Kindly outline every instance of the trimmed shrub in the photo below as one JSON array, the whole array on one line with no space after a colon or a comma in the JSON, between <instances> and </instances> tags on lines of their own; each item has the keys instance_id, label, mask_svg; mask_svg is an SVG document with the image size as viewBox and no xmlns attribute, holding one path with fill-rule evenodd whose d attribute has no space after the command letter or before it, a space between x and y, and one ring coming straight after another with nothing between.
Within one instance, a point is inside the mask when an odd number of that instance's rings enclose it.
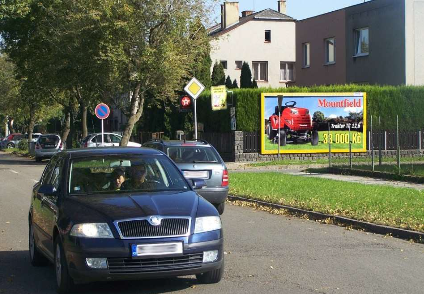
<instances>
[{"instance_id":1,"label":"trimmed shrub","mask_svg":"<svg viewBox=\"0 0 424 294\"><path fill-rule=\"evenodd\" d=\"M29 143L27 139L21 139L23 140L19 141L18 145L18 149L22 151L28 150L29 147L28 144Z\"/></svg>"}]
</instances>

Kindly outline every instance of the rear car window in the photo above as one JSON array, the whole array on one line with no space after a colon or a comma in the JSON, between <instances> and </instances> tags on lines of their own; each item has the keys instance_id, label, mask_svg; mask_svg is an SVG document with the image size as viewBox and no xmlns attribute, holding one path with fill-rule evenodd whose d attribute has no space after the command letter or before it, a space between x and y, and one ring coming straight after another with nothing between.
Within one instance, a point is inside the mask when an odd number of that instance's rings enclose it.
<instances>
[{"instance_id":1,"label":"rear car window","mask_svg":"<svg viewBox=\"0 0 424 294\"><path fill-rule=\"evenodd\" d=\"M173 147L168 147L167 152L168 156L176 163L199 163L203 162L210 163L220 162L219 158L214 150L210 147L188 146L171 146Z\"/></svg>"},{"instance_id":2,"label":"rear car window","mask_svg":"<svg viewBox=\"0 0 424 294\"><path fill-rule=\"evenodd\" d=\"M50 143L55 144L57 144L59 140L59 137L54 135L50 135L46 136L40 136L39 141L42 144Z\"/></svg>"}]
</instances>

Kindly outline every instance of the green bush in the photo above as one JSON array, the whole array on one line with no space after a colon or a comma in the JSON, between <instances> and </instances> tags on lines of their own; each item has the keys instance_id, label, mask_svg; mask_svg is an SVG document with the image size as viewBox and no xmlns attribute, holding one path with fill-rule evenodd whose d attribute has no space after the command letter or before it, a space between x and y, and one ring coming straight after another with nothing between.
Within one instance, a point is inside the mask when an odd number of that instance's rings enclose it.
<instances>
[{"instance_id":1,"label":"green bush","mask_svg":"<svg viewBox=\"0 0 424 294\"><path fill-rule=\"evenodd\" d=\"M24 140L19 141L18 145L18 149L22 151L28 150L28 140L26 139L22 139Z\"/></svg>"},{"instance_id":2,"label":"green bush","mask_svg":"<svg viewBox=\"0 0 424 294\"><path fill-rule=\"evenodd\" d=\"M424 87L406 86L384 86L362 85L336 85L334 86L294 87L286 88L233 89L234 103L236 106L237 130L242 131L256 131L260 130L260 123L261 111L260 107L261 93L297 93L302 92L306 93L311 92L367 92L367 121L370 121L371 114L375 123L380 116L382 126L374 125L375 129L381 128L387 130L392 130L396 129L396 116L399 115L399 127L403 130L415 130L424 128ZM212 112L210 104L210 91L205 91L198 100L198 112L199 122L205 122L205 132L222 132L229 131L230 125L229 111L222 111ZM228 97L229 104L231 102L231 93Z\"/></svg>"}]
</instances>

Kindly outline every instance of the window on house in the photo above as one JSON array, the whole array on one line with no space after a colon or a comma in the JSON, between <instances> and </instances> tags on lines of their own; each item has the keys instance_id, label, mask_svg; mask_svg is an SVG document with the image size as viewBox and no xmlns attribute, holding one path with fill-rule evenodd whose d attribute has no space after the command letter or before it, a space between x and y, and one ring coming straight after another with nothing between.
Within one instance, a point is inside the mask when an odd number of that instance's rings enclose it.
<instances>
[{"instance_id":1,"label":"window on house","mask_svg":"<svg viewBox=\"0 0 424 294\"><path fill-rule=\"evenodd\" d=\"M237 70L241 70L242 68L242 63L244 62L240 61L235 61L235 65Z\"/></svg>"},{"instance_id":2,"label":"window on house","mask_svg":"<svg viewBox=\"0 0 424 294\"><path fill-rule=\"evenodd\" d=\"M268 62L252 62L253 68L253 76L254 80L259 81L268 81Z\"/></svg>"},{"instance_id":3,"label":"window on house","mask_svg":"<svg viewBox=\"0 0 424 294\"><path fill-rule=\"evenodd\" d=\"M280 65L280 81L294 81L294 63L292 62L282 62L281 60Z\"/></svg>"},{"instance_id":4,"label":"window on house","mask_svg":"<svg viewBox=\"0 0 424 294\"><path fill-rule=\"evenodd\" d=\"M224 69L227 69L227 61L222 60L220 61L223 66Z\"/></svg>"},{"instance_id":5,"label":"window on house","mask_svg":"<svg viewBox=\"0 0 424 294\"><path fill-rule=\"evenodd\" d=\"M326 56L325 60L326 64L330 64L335 63L335 40L334 38L330 38L325 40L325 50Z\"/></svg>"},{"instance_id":6,"label":"window on house","mask_svg":"<svg viewBox=\"0 0 424 294\"><path fill-rule=\"evenodd\" d=\"M271 42L271 30L265 30L265 42Z\"/></svg>"},{"instance_id":7,"label":"window on house","mask_svg":"<svg viewBox=\"0 0 424 294\"><path fill-rule=\"evenodd\" d=\"M354 46L355 44L354 52L354 56L359 56L368 55L369 53L369 28L362 28L360 29L356 29L354 32Z\"/></svg>"},{"instance_id":8,"label":"window on house","mask_svg":"<svg viewBox=\"0 0 424 294\"><path fill-rule=\"evenodd\" d=\"M303 46L303 67L309 67L310 65L310 43L304 43Z\"/></svg>"}]
</instances>

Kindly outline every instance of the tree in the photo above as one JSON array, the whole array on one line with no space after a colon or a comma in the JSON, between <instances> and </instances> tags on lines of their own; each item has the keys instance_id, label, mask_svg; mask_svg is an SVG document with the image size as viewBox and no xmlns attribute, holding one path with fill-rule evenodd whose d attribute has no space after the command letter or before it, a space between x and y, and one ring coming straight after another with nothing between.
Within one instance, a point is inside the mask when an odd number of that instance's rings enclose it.
<instances>
[{"instance_id":1,"label":"tree","mask_svg":"<svg viewBox=\"0 0 424 294\"><path fill-rule=\"evenodd\" d=\"M252 84L252 88L258 88L258 86L256 80L253 80Z\"/></svg>"},{"instance_id":2,"label":"tree","mask_svg":"<svg viewBox=\"0 0 424 294\"><path fill-rule=\"evenodd\" d=\"M318 122L323 122L325 118L325 115L320 111L315 111L313 115L313 121L317 122L320 123Z\"/></svg>"},{"instance_id":3,"label":"tree","mask_svg":"<svg viewBox=\"0 0 424 294\"><path fill-rule=\"evenodd\" d=\"M231 89L233 85L230 77L231 76L227 76L225 83L226 88Z\"/></svg>"},{"instance_id":4,"label":"tree","mask_svg":"<svg viewBox=\"0 0 424 294\"><path fill-rule=\"evenodd\" d=\"M226 84L225 83L225 75L224 68L222 64L222 63L216 61L213 68L212 75L212 86L217 86Z\"/></svg>"},{"instance_id":5,"label":"tree","mask_svg":"<svg viewBox=\"0 0 424 294\"><path fill-rule=\"evenodd\" d=\"M240 79L240 88L251 88L253 87L252 78L252 74L248 63L244 62L243 62Z\"/></svg>"},{"instance_id":6,"label":"tree","mask_svg":"<svg viewBox=\"0 0 424 294\"><path fill-rule=\"evenodd\" d=\"M232 86L232 88L238 88L238 84L236 79L234 79Z\"/></svg>"}]
</instances>

